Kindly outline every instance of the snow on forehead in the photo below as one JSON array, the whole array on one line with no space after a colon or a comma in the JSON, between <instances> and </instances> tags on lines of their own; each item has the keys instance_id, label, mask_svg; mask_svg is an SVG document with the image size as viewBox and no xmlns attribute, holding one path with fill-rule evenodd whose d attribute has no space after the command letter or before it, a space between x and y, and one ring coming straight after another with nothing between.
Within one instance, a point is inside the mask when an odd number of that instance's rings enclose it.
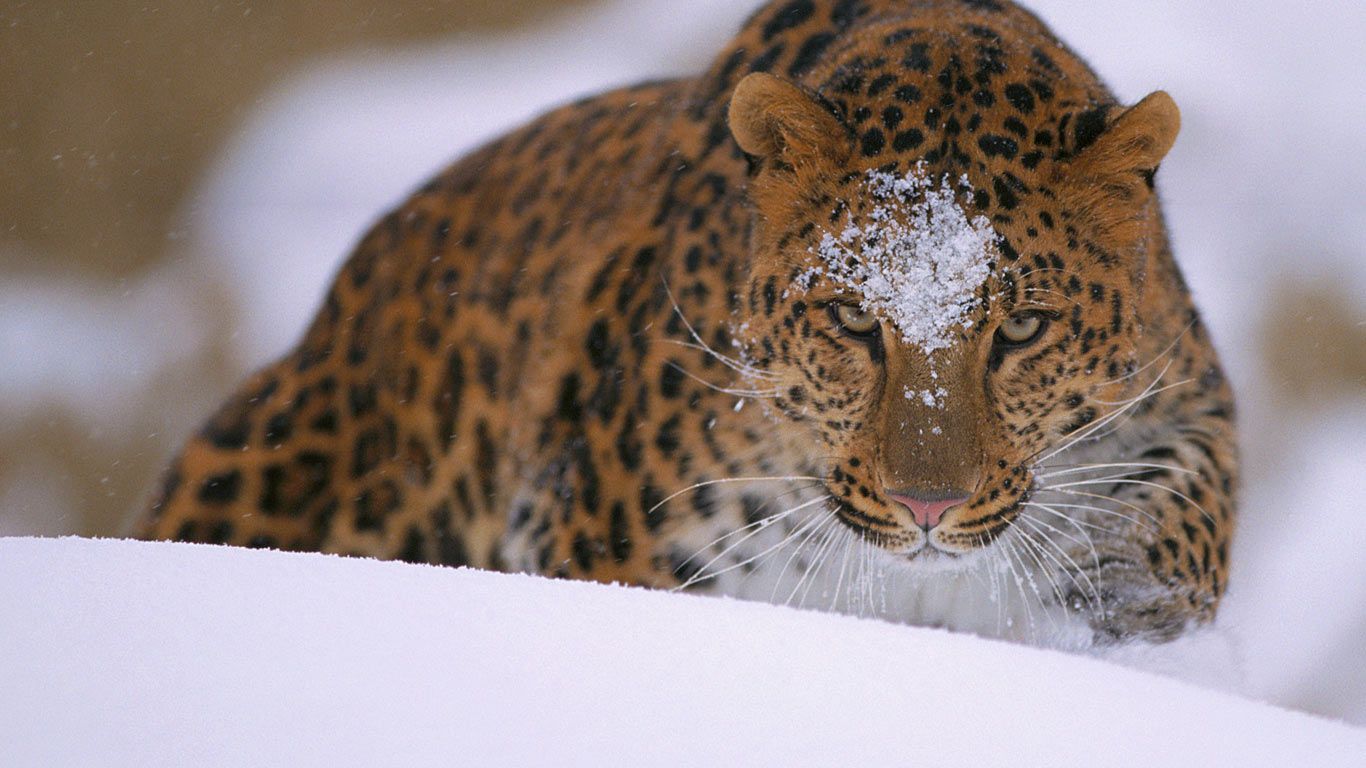
<instances>
[{"instance_id":1,"label":"snow on forehead","mask_svg":"<svg viewBox=\"0 0 1366 768\"><path fill-rule=\"evenodd\" d=\"M990 274L991 247L998 237L985 217L967 218L947 177L931 179L921 164L903 176L870 170L861 186L866 204L856 218L853 212L840 232L826 232L814 252L820 263L799 278L805 289L820 275L862 297L859 305L893 323L908 344L918 345L925 354L950 346L956 329L971 327L970 313L978 305L977 291ZM956 185L961 192L972 192L965 176Z\"/></svg>"}]
</instances>

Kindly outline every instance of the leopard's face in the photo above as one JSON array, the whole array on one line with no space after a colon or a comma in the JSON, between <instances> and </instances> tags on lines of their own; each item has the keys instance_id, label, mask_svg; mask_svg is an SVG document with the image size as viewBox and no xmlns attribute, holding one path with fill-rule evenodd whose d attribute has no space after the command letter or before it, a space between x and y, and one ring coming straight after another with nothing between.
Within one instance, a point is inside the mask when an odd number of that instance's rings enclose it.
<instances>
[{"instance_id":1,"label":"leopard's face","mask_svg":"<svg viewBox=\"0 0 1366 768\"><path fill-rule=\"evenodd\" d=\"M1125 111L1057 78L1055 61L979 26L948 36L893 20L852 41L802 85L768 74L750 74L734 91L728 116L736 143L756 161L748 191L754 216L750 282L735 332L756 367L752 389L770 393L775 416L809 432L808 466L821 477L839 519L875 544L914 562L964 565L1002 540L1041 486L1058 484L1058 452L1071 441L1096 437L1138 383L1141 287L1159 222L1149 183L1175 137L1180 118L1170 98L1159 92Z\"/></svg>"},{"instance_id":2,"label":"leopard's face","mask_svg":"<svg viewBox=\"0 0 1366 768\"><path fill-rule=\"evenodd\" d=\"M846 170L815 182L786 220L767 219L760 229L745 309L736 327L753 368L749 388L769 395L774 417L807 435L809 466L822 477L832 513L866 540L920 566L963 568L992 547L1020 515L1047 472L1062 469L1050 454L1075 439L1091 437L1105 428L1101 421L1118 407L1138 360L1132 315L1136 297L1133 269L1107 269L1071 256L1067 241L1082 234L1071 228L1042 229L1036 222L1060 215L1056 210L1031 211L1028 224L992 223L973 208L972 185L918 165Z\"/></svg>"}]
</instances>

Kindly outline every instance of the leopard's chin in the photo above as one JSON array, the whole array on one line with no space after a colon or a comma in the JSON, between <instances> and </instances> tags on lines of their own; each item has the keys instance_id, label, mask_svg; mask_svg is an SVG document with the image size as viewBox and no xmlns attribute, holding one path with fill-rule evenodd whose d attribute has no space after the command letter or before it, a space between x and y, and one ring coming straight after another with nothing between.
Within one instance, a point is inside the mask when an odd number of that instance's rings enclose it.
<instances>
[{"instance_id":1,"label":"leopard's chin","mask_svg":"<svg viewBox=\"0 0 1366 768\"><path fill-rule=\"evenodd\" d=\"M937 548L932 545L926 545L904 556L907 563L914 569L925 572L963 571L965 562L971 559L972 553L949 552Z\"/></svg>"},{"instance_id":2,"label":"leopard's chin","mask_svg":"<svg viewBox=\"0 0 1366 768\"><path fill-rule=\"evenodd\" d=\"M992 544L966 550L950 549L937 544L933 541L933 537L923 537L930 540L915 550L901 554L899 558L911 572L928 575L941 575L961 573L977 567L989 554Z\"/></svg>"}]
</instances>

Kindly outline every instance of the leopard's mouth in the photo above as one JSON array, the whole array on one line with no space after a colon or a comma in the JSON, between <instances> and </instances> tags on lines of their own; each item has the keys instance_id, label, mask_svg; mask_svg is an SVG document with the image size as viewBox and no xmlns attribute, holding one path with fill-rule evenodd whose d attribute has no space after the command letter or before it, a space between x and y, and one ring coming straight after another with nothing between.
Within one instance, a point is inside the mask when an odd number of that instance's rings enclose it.
<instances>
[{"instance_id":1,"label":"leopard's mouth","mask_svg":"<svg viewBox=\"0 0 1366 768\"><path fill-rule=\"evenodd\" d=\"M976 521L969 521L967 529L959 530L957 524L941 529L933 529L929 532L903 525L894 520L860 510L844 498L833 499L834 513L842 523L861 536L863 540L904 560L919 565L948 565L966 560L991 548L995 541L1008 531L1020 514L1028 497L1027 492L1008 505Z\"/></svg>"}]
</instances>

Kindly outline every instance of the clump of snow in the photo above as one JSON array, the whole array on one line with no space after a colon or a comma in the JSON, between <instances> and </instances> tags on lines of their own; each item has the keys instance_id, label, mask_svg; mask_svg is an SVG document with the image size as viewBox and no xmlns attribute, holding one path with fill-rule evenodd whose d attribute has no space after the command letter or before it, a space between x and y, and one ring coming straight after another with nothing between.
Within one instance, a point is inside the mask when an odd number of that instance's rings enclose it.
<instances>
[{"instance_id":1,"label":"clump of snow","mask_svg":"<svg viewBox=\"0 0 1366 768\"><path fill-rule=\"evenodd\" d=\"M903 176L876 170L868 172L862 188L871 207L857 215L852 211L842 232L826 232L815 252L822 264L799 275L796 282L808 288L818 274L861 296L860 308L880 314L900 331L906 343L917 346L926 354L950 346L955 330L971 328L970 312L978 305L977 291L990 275L991 247L998 237L985 216L969 218L957 199L959 194L973 191L965 175L954 185L948 177L931 178L922 162Z\"/></svg>"},{"instance_id":2,"label":"clump of snow","mask_svg":"<svg viewBox=\"0 0 1366 768\"><path fill-rule=\"evenodd\" d=\"M940 386L932 390L930 389L915 390L909 387L905 387L904 394L906 399L919 399L926 407L943 409L948 392L944 387Z\"/></svg>"}]
</instances>

